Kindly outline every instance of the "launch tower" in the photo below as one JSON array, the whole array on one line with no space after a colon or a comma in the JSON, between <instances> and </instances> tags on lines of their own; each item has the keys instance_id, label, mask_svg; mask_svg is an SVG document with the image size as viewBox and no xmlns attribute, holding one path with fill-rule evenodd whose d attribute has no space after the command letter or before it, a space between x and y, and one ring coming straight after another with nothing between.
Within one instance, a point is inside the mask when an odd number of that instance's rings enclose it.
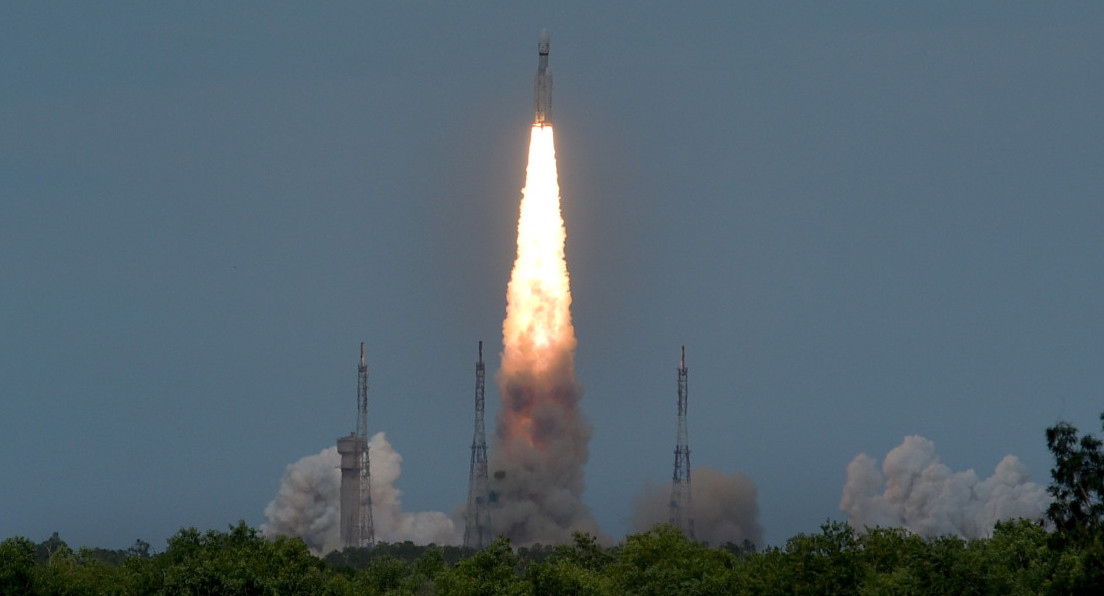
<instances>
[{"instance_id":1,"label":"launch tower","mask_svg":"<svg viewBox=\"0 0 1104 596\"><path fill-rule=\"evenodd\" d=\"M475 425L472 445L465 530L463 543L465 547L480 549L487 545L490 540L489 489L487 451L484 426L484 386L485 370L482 358L482 341L479 341L479 359L476 365L475 411Z\"/></svg>"},{"instance_id":2,"label":"launch tower","mask_svg":"<svg viewBox=\"0 0 1104 596\"><path fill-rule=\"evenodd\" d=\"M671 497L669 504L669 522L680 529L691 540L695 539L694 531L691 483L690 450L688 444L687 413L688 391L688 370L685 364L685 346L683 346L678 376L678 412L677 435Z\"/></svg>"},{"instance_id":3,"label":"launch tower","mask_svg":"<svg viewBox=\"0 0 1104 596\"><path fill-rule=\"evenodd\" d=\"M367 425L368 374L365 359L365 345L362 341L360 359L358 370L357 404L358 408L356 430L348 436L338 440L338 451L341 457L341 471L340 534L344 547L362 547L374 544L374 527L372 513L369 451Z\"/></svg>"}]
</instances>

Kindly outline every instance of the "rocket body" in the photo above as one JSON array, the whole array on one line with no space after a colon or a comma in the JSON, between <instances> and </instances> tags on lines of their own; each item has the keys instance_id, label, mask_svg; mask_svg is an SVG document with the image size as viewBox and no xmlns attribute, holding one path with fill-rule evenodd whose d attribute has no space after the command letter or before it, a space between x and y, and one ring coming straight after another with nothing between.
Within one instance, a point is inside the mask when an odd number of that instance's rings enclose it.
<instances>
[{"instance_id":1,"label":"rocket body","mask_svg":"<svg viewBox=\"0 0 1104 596\"><path fill-rule=\"evenodd\" d=\"M538 43L538 52L539 58L534 87L535 114L534 125L551 125L551 110L552 74L548 66L548 61L550 42L550 38L547 30L542 30Z\"/></svg>"}]
</instances>

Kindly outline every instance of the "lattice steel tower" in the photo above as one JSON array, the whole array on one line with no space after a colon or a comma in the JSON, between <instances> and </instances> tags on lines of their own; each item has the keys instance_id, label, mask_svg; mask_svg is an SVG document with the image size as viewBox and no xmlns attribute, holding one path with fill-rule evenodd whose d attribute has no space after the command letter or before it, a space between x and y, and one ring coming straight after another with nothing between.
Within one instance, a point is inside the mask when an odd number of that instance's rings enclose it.
<instances>
[{"instance_id":1,"label":"lattice steel tower","mask_svg":"<svg viewBox=\"0 0 1104 596\"><path fill-rule=\"evenodd\" d=\"M485 370L482 358L482 341L479 341L479 359L476 365L475 411L475 425L472 445L469 481L469 489L463 546L480 549L487 545L491 539L490 530L489 491L487 452L484 424L484 386Z\"/></svg>"},{"instance_id":2,"label":"lattice steel tower","mask_svg":"<svg viewBox=\"0 0 1104 596\"><path fill-rule=\"evenodd\" d=\"M360 539L360 546L366 546L374 544L375 540L371 498L371 483L368 434L368 376L364 350L365 344L361 341L361 352L358 370L358 405L357 434L362 446L360 460L360 481L359 485L360 523L359 529Z\"/></svg>"},{"instance_id":3,"label":"lattice steel tower","mask_svg":"<svg viewBox=\"0 0 1104 596\"><path fill-rule=\"evenodd\" d=\"M372 513L369 451L367 423L368 376L365 358L365 345L362 341L358 375L357 400L358 412L355 432L338 440L338 451L341 456L341 470L342 474L341 489L340 533L342 542L345 547L362 547L374 544L374 527Z\"/></svg>"},{"instance_id":4,"label":"lattice steel tower","mask_svg":"<svg viewBox=\"0 0 1104 596\"><path fill-rule=\"evenodd\" d=\"M677 435L671 497L669 504L669 522L680 529L691 540L695 539L694 533L693 506L691 484L690 450L688 444L687 413L688 391L688 370L685 364L685 346L683 346L678 376L678 412Z\"/></svg>"}]
</instances>

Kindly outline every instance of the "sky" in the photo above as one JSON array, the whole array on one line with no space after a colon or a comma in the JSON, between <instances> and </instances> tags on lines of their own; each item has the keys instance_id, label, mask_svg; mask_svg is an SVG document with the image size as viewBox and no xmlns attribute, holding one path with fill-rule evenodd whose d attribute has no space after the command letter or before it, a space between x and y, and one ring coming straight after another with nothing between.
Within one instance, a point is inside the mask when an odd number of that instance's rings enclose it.
<instances>
[{"instance_id":1,"label":"sky","mask_svg":"<svg viewBox=\"0 0 1104 596\"><path fill-rule=\"evenodd\" d=\"M450 511L467 497L476 343L485 340L489 378L497 368L528 140L538 32L550 30L553 107L583 410L593 427L584 498L606 534L623 537L641 491L672 477L679 347L687 346L691 462L753 479L768 544L838 519L847 465L860 452L880 459L911 434L929 438L946 466L987 476L1007 453L1019 457L1039 484L1049 481L1044 429L1062 419L1096 433L1104 403L1104 118L1104 6L1091 2L774 3L550 2L125 3L13 2L0 9L0 535L38 541L56 531L73 546L124 548L143 538L157 549L180 528L223 529L240 520L259 527L287 465L330 446L354 428L359 344L365 342L370 378L370 432L383 431L403 459L404 508ZM488 381L487 420L499 405L497 388Z\"/></svg>"}]
</instances>

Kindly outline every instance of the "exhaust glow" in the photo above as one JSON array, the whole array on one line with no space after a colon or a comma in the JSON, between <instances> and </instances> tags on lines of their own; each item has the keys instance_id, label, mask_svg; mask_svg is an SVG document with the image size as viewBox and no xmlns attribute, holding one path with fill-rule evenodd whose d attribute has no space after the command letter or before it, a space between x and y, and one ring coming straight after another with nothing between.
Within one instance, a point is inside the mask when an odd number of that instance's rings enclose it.
<instances>
[{"instance_id":1,"label":"exhaust glow","mask_svg":"<svg viewBox=\"0 0 1104 596\"><path fill-rule=\"evenodd\" d=\"M509 377L522 372L538 375L567 360L571 361L576 342L570 316L571 299L568 273L564 255L565 229L561 214L552 126L533 126L526 181L520 208L517 244L517 255L507 293L507 315L503 327L504 347L502 374Z\"/></svg>"},{"instance_id":2,"label":"exhaust glow","mask_svg":"<svg viewBox=\"0 0 1104 596\"><path fill-rule=\"evenodd\" d=\"M599 533L587 507L582 503L583 481L582 467L588 458L588 445L591 429L577 406L582 392L574 374L575 337L570 314L571 294L564 249L566 234L561 212L552 125L536 123L532 128L525 187L520 206L516 259L507 291L507 313L503 325L502 367L497 376L503 406L498 412L495 449L490 455L491 468L496 473L492 488L498 505L492 515L493 532L508 535L516 544L570 542L574 530Z\"/></svg>"}]
</instances>

